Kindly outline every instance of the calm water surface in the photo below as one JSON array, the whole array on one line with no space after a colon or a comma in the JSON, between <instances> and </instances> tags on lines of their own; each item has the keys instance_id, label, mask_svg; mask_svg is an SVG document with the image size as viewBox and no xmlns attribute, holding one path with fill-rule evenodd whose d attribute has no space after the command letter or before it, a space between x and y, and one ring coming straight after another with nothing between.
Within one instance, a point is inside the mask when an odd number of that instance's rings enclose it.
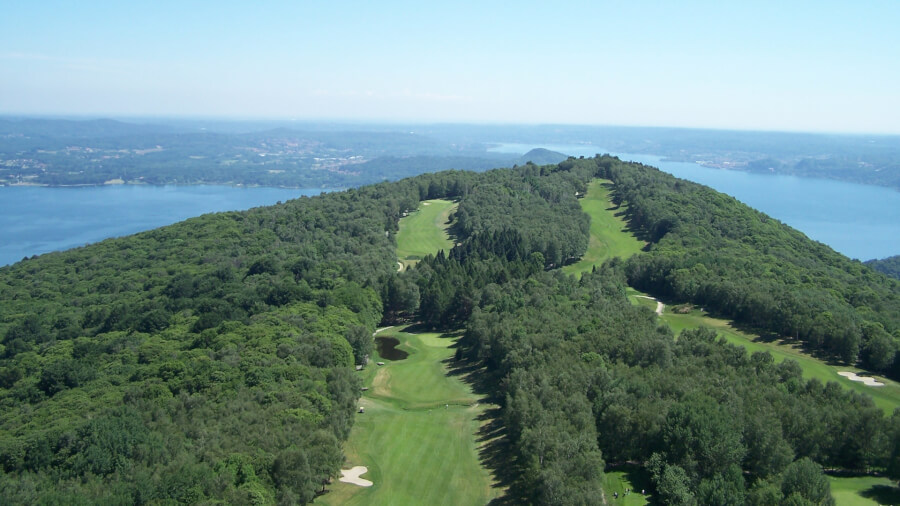
<instances>
[{"instance_id":1,"label":"calm water surface","mask_svg":"<svg viewBox=\"0 0 900 506\"><path fill-rule=\"evenodd\" d=\"M624 160L631 160L657 167L678 177L706 185L731 196L801 231L811 238L824 243L847 256L864 260L900 254L900 192L889 188L830 180L779 175L760 174L704 167L693 163L662 161L659 156L610 152ZM492 151L523 154L537 146L573 156L592 156L610 151L592 145L551 145L501 144Z\"/></svg>"},{"instance_id":2,"label":"calm water surface","mask_svg":"<svg viewBox=\"0 0 900 506\"><path fill-rule=\"evenodd\" d=\"M317 195L323 191L319 189L245 188L221 186L163 186L119 185L111 186L64 188L32 187L0 187L0 266L16 262L27 256L81 246L108 238L127 235L169 224L206 213L245 209L285 201L305 195Z\"/></svg>"}]
</instances>

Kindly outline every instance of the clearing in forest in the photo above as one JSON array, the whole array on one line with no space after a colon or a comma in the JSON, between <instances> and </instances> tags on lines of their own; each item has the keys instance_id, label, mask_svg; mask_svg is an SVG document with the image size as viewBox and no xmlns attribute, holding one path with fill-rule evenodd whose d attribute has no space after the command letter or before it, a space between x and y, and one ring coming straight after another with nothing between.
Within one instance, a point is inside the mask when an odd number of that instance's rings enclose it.
<instances>
[{"instance_id":1,"label":"clearing in forest","mask_svg":"<svg viewBox=\"0 0 900 506\"><path fill-rule=\"evenodd\" d=\"M458 337L433 333L416 333L389 329L377 335L377 339L398 339L397 348L408 353L405 359L390 361L378 355L361 373L367 389L359 402L365 413L358 413L352 432L344 447L346 458L345 467L366 466L369 471L362 477L374 483L370 488L335 481L328 487L329 491L315 501L322 504L448 505L465 504L485 504L499 494L488 471L481 465L476 435L480 427L479 417L488 408L458 376L448 375L448 366L453 359L453 345ZM383 361L386 365L376 366L377 361Z\"/></svg>"},{"instance_id":2,"label":"clearing in forest","mask_svg":"<svg viewBox=\"0 0 900 506\"><path fill-rule=\"evenodd\" d=\"M627 223L624 219L624 214L628 205L615 206L610 199L610 190L613 182L606 180L595 180L590 183L586 195L578 201L584 212L590 216L590 235L588 248L582 258L577 262L561 268L565 274L580 274L590 271L593 266L602 264L605 260L617 256L625 259L641 251L645 244L634 236L628 229Z\"/></svg>"},{"instance_id":3,"label":"clearing in forest","mask_svg":"<svg viewBox=\"0 0 900 506\"><path fill-rule=\"evenodd\" d=\"M399 230L396 237L398 261L402 264L401 271L406 269L428 254L435 254L442 249L448 253L453 244L448 232L450 215L456 210L457 204L448 200L436 199L421 202L418 209L407 216L400 219Z\"/></svg>"}]
</instances>

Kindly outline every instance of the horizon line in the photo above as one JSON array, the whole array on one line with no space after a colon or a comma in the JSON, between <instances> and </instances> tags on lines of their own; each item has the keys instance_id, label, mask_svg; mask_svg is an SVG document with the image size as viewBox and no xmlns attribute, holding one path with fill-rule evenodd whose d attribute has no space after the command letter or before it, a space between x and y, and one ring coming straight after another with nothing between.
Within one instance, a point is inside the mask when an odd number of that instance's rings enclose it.
<instances>
[{"instance_id":1,"label":"horizon line","mask_svg":"<svg viewBox=\"0 0 900 506\"><path fill-rule=\"evenodd\" d=\"M443 120L419 120L352 118L340 117L326 118L275 116L207 115L148 114L60 113L30 113L0 112L0 118L65 120L72 121L92 121L109 120L122 122L154 120L187 121L215 121L233 123L243 123L266 122L345 125L398 126L436 126L523 127L560 127L685 130L721 132L789 134L856 136L900 137L900 132L894 133L871 131L848 131L754 128L703 126L648 125L593 123L539 122L488 120L451 121Z\"/></svg>"}]
</instances>

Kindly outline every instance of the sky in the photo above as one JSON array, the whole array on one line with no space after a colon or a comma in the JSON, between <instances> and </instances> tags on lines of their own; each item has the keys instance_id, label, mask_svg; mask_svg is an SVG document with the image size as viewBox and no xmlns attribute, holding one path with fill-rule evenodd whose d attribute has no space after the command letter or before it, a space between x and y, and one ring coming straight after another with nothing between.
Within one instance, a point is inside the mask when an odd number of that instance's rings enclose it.
<instances>
[{"instance_id":1,"label":"sky","mask_svg":"<svg viewBox=\"0 0 900 506\"><path fill-rule=\"evenodd\" d=\"M794 131L900 134L900 1L664 1L520 2L483 0L476 2L339 1L85 1L9 0L0 14L0 114L108 117L158 116L414 122L634 125Z\"/></svg>"}]
</instances>

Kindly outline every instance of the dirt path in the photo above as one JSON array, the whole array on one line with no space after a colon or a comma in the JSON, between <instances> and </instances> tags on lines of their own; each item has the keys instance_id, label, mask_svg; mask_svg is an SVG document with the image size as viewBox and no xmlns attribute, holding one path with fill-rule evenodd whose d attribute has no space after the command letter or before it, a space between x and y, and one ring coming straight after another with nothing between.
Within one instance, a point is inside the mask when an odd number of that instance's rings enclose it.
<instances>
[{"instance_id":1,"label":"dirt path","mask_svg":"<svg viewBox=\"0 0 900 506\"><path fill-rule=\"evenodd\" d=\"M374 336L383 331L393 328L393 326L389 326L385 327L379 328L374 331L373 336Z\"/></svg>"},{"instance_id":2,"label":"dirt path","mask_svg":"<svg viewBox=\"0 0 900 506\"><path fill-rule=\"evenodd\" d=\"M665 306L666 305L653 297L644 295L636 295L636 297L641 298L647 299L651 300L656 301L657 305L655 311L657 315L662 316Z\"/></svg>"}]
</instances>

